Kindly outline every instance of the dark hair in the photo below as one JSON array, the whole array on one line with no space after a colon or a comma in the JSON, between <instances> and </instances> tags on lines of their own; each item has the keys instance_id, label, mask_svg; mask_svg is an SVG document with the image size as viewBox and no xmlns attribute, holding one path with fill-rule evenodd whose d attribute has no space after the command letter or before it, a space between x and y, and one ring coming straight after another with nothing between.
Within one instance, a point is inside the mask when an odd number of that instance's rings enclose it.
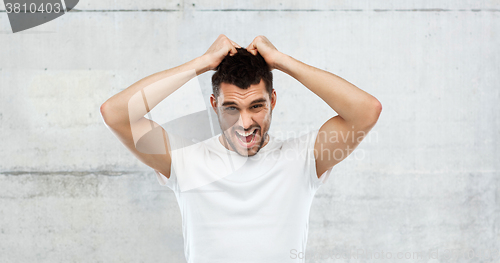
<instances>
[{"instance_id":1,"label":"dark hair","mask_svg":"<svg viewBox=\"0 0 500 263\"><path fill-rule=\"evenodd\" d=\"M266 90L271 98L273 87L272 83L273 77L268 65L262 56L258 52L256 56L249 52L244 48L236 48L237 53L232 56L228 55L225 57L217 67L215 72L212 77L212 87L215 98L218 98L220 89L220 83L226 83L231 84L243 89L247 89L250 85L259 84L262 78L265 84Z\"/></svg>"}]
</instances>

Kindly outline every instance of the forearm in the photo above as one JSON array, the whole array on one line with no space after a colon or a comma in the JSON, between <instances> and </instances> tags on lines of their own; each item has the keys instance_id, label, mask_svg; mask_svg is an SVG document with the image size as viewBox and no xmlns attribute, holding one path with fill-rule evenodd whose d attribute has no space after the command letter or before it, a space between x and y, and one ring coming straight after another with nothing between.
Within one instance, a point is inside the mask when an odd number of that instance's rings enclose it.
<instances>
[{"instance_id":1,"label":"forearm","mask_svg":"<svg viewBox=\"0 0 500 263\"><path fill-rule=\"evenodd\" d=\"M138 120L142 117L159 103L184 84L194 77L208 71L206 60L203 56L194 59L186 63L176 67L153 74L140 80L124 90L116 94L103 103L101 107L101 113L105 121L109 125L117 125L128 122L134 122Z\"/></svg>"},{"instance_id":2,"label":"forearm","mask_svg":"<svg viewBox=\"0 0 500 263\"><path fill-rule=\"evenodd\" d=\"M276 60L276 68L295 78L310 90L322 99L336 112L344 119L354 125L368 125L377 120L381 107L380 103L376 98L340 77L328 72L311 66L301 62L285 54L281 53Z\"/></svg>"}]
</instances>

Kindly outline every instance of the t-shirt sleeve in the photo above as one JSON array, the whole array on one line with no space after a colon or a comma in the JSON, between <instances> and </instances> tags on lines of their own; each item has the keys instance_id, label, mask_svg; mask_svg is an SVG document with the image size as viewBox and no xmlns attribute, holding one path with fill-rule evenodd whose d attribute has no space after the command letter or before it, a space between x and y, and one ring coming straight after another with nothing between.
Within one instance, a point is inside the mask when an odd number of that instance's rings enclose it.
<instances>
[{"instance_id":1,"label":"t-shirt sleeve","mask_svg":"<svg viewBox=\"0 0 500 263\"><path fill-rule=\"evenodd\" d=\"M182 158L183 154L182 152L184 147L191 145L193 142L174 134L168 133L168 137L170 150L171 160L170 174L169 178L168 178L160 172L154 169L159 185L166 186L173 190L178 189L178 180L174 163L178 163Z\"/></svg>"},{"instance_id":2,"label":"t-shirt sleeve","mask_svg":"<svg viewBox=\"0 0 500 263\"><path fill-rule=\"evenodd\" d=\"M316 138L319 130L314 130L305 135L305 140L300 140L307 144L305 146L307 150L306 153L306 162L308 167L310 178L311 185L314 189L318 189L321 185L325 184L329 177L333 167L326 171L318 178L317 174L316 165L316 160L314 156L314 150Z\"/></svg>"},{"instance_id":3,"label":"t-shirt sleeve","mask_svg":"<svg viewBox=\"0 0 500 263\"><path fill-rule=\"evenodd\" d=\"M155 173L158 181L160 185L165 186L169 186L167 187L172 188L174 185L175 177L175 173L174 173L171 168L171 173L169 178L168 178L160 172L156 170L154 170Z\"/></svg>"}]
</instances>

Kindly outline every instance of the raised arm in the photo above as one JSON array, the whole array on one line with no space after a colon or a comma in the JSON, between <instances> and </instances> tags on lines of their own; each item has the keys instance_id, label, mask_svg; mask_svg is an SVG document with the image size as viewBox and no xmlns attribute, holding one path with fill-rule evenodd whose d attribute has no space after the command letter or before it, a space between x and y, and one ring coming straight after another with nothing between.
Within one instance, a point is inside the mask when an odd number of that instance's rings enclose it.
<instances>
[{"instance_id":1,"label":"raised arm","mask_svg":"<svg viewBox=\"0 0 500 263\"><path fill-rule=\"evenodd\" d=\"M140 80L124 90L114 95L101 105L100 109L104 122L125 146L142 162L169 178L171 161L168 143L168 136L164 129L157 123L144 117L150 111L159 103L192 78L205 72L216 68L226 55L232 55L236 53L235 47L241 47L224 35L220 35L205 54L179 66L153 74Z\"/></svg>"},{"instance_id":2,"label":"raised arm","mask_svg":"<svg viewBox=\"0 0 500 263\"><path fill-rule=\"evenodd\" d=\"M338 115L325 122L320 129L316 139L315 148L316 167L318 178L326 171L347 157L358 145L376 123L381 112L382 108L381 104L376 98L345 80L329 72L308 65L278 51L271 43L268 39L263 36L258 36L247 48L249 51L254 53L258 51L266 60L270 67L281 70L296 79L326 102Z\"/></svg>"}]
</instances>

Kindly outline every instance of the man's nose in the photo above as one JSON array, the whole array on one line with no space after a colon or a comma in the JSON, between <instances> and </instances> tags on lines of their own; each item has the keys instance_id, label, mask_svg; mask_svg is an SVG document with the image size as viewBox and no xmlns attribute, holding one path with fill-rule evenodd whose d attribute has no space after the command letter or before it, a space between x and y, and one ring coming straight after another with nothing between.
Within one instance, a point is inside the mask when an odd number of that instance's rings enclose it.
<instances>
[{"instance_id":1,"label":"man's nose","mask_svg":"<svg viewBox=\"0 0 500 263\"><path fill-rule=\"evenodd\" d=\"M245 129L249 129L252 126L253 122L252 116L250 113L243 111L241 111L240 114L238 121L238 125Z\"/></svg>"}]
</instances>

